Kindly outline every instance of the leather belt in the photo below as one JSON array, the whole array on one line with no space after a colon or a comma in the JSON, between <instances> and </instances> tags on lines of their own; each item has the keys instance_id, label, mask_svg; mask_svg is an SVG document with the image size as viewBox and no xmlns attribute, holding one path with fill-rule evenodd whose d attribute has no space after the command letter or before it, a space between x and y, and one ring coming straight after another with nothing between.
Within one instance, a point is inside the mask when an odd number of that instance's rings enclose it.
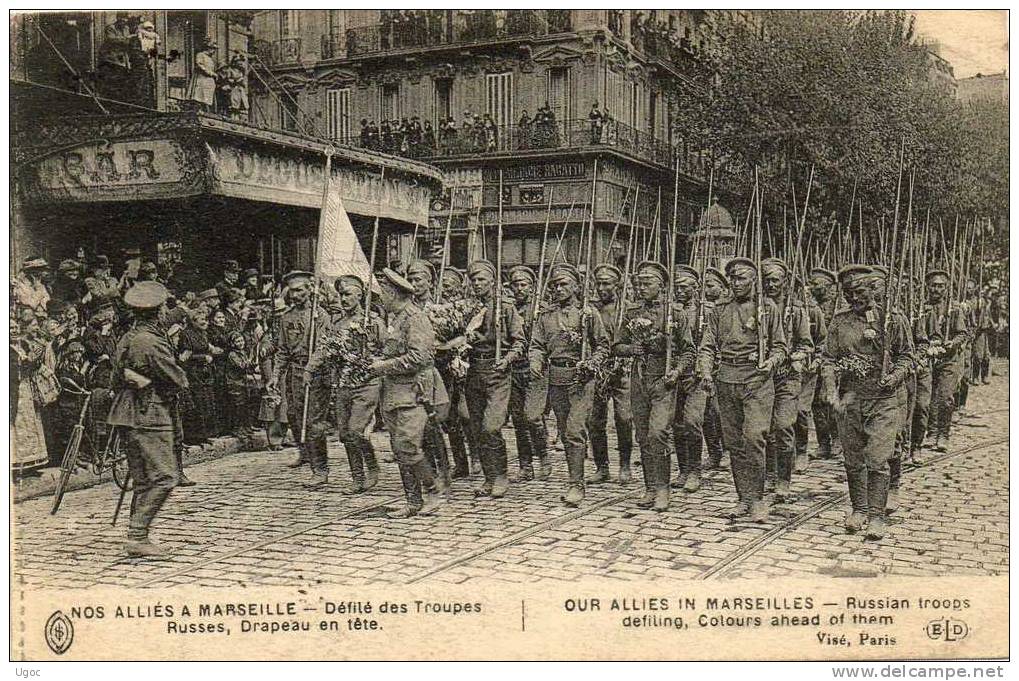
<instances>
[{"instance_id":1,"label":"leather belt","mask_svg":"<svg viewBox=\"0 0 1019 681\"><path fill-rule=\"evenodd\" d=\"M569 358L554 358L549 361L551 366L558 368L574 368L578 365L578 360Z\"/></svg>"}]
</instances>

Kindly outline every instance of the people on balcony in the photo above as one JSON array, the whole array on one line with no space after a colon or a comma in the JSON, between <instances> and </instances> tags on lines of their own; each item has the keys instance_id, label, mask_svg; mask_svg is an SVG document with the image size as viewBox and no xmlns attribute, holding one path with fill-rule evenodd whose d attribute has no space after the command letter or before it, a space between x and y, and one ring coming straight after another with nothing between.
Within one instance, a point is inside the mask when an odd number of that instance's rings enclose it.
<instances>
[{"instance_id":1,"label":"people on balcony","mask_svg":"<svg viewBox=\"0 0 1019 681\"><path fill-rule=\"evenodd\" d=\"M591 138L591 144L601 144L605 119L605 115L601 110L597 101L595 101L588 116L590 122Z\"/></svg>"},{"instance_id":2,"label":"people on balcony","mask_svg":"<svg viewBox=\"0 0 1019 681\"><path fill-rule=\"evenodd\" d=\"M541 148L555 147L558 146L558 134L555 116L547 101L537 112L534 119L535 129L535 146Z\"/></svg>"},{"instance_id":3,"label":"people on balcony","mask_svg":"<svg viewBox=\"0 0 1019 681\"><path fill-rule=\"evenodd\" d=\"M216 57L218 46L216 42L211 40L206 42L202 50L196 55L194 63L194 71L189 89L188 98L197 110L205 112L212 111L215 105L217 68Z\"/></svg>"},{"instance_id":4,"label":"people on balcony","mask_svg":"<svg viewBox=\"0 0 1019 681\"><path fill-rule=\"evenodd\" d=\"M218 81L220 90L223 94L223 100L226 108L219 110L227 112L230 118L236 120L247 120L249 108L247 64L244 55L235 53L228 64L221 70Z\"/></svg>"},{"instance_id":5,"label":"people on balcony","mask_svg":"<svg viewBox=\"0 0 1019 681\"><path fill-rule=\"evenodd\" d=\"M134 34L128 44L128 57L130 68L129 80L131 84L129 96L129 101L154 109L156 104L155 91L155 71L154 67L161 41L152 21L141 21L136 19L128 24L137 24Z\"/></svg>"},{"instance_id":6,"label":"people on balcony","mask_svg":"<svg viewBox=\"0 0 1019 681\"><path fill-rule=\"evenodd\" d=\"M126 92L131 89L130 78L130 70L131 66L129 54L130 43L134 37L134 31L129 22L130 16L125 12L117 12L115 22L103 28L103 41L99 49L97 73L97 85L100 94L111 99L124 101Z\"/></svg>"},{"instance_id":7,"label":"people on balcony","mask_svg":"<svg viewBox=\"0 0 1019 681\"><path fill-rule=\"evenodd\" d=\"M483 126L482 130L484 137L484 148L486 152L493 152L499 150L498 135L498 129L491 115L486 113L483 120Z\"/></svg>"},{"instance_id":8,"label":"people on balcony","mask_svg":"<svg viewBox=\"0 0 1019 681\"><path fill-rule=\"evenodd\" d=\"M532 144L532 121L526 109L524 110L521 117L518 122L517 129L517 149L529 149Z\"/></svg>"}]
</instances>

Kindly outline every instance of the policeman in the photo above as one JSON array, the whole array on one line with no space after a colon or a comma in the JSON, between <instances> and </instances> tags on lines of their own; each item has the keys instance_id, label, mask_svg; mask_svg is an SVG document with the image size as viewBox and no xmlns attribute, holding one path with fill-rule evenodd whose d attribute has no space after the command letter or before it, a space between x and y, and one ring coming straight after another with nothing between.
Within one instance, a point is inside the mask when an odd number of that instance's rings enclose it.
<instances>
[{"instance_id":1,"label":"policeman","mask_svg":"<svg viewBox=\"0 0 1019 681\"><path fill-rule=\"evenodd\" d=\"M512 381L509 405L509 414L514 427L519 465L518 481L526 481L535 479L533 460L538 459L537 478L546 479L551 471L546 452L547 431L544 416L548 389L547 376L543 373L535 376L530 370L527 356L522 356L515 361L512 370ZM509 281L517 314L521 318L525 337L532 338L533 317L539 314L536 287L536 276L528 266L520 265L509 270Z\"/></svg>"},{"instance_id":2,"label":"policeman","mask_svg":"<svg viewBox=\"0 0 1019 681\"><path fill-rule=\"evenodd\" d=\"M655 262L643 261L636 268L636 291L639 302L627 309L613 351L618 356L634 358L631 373L631 403L637 438L640 445L646 492L636 504L641 508L652 508L660 513L669 507L671 463L668 448L671 436L670 430L676 405L676 384L678 377L688 371L694 358L694 349L691 332L685 314L669 315L665 300L669 277L665 267ZM666 367L668 323L671 315L672 322L673 367Z\"/></svg>"},{"instance_id":3,"label":"policeman","mask_svg":"<svg viewBox=\"0 0 1019 681\"><path fill-rule=\"evenodd\" d=\"M713 381L717 392L724 442L730 453L730 462L739 502L730 515L734 518L749 514L752 522L766 522L769 511L764 495L766 456L766 440L773 412L774 394L773 370L784 362L787 352L781 320L773 303L765 298L760 311L754 299L757 273L754 262L746 258L735 258L727 263L725 271L732 290L732 300L716 307L707 318L699 351L697 371L700 381ZM759 358L759 329L763 335L765 354ZM711 374L717 360L717 372Z\"/></svg>"},{"instance_id":4,"label":"policeman","mask_svg":"<svg viewBox=\"0 0 1019 681\"><path fill-rule=\"evenodd\" d=\"M784 262L777 258L769 258L762 261L762 282L765 295L774 306L781 322L789 353L783 362L776 366L772 376L775 388L771 425L768 436L768 464L776 473L775 501L782 504L789 495L791 479L796 457L796 437L795 426L798 415L802 373L806 368L814 349L808 312L801 302L797 305L789 296L789 271Z\"/></svg>"},{"instance_id":5,"label":"policeman","mask_svg":"<svg viewBox=\"0 0 1019 681\"><path fill-rule=\"evenodd\" d=\"M710 384L701 384L693 380L692 371L689 375L681 376L673 420L673 440L677 459L678 477L673 486L689 492L696 492L701 487L703 426ZM676 314L683 315L690 329L694 346L698 345L702 336L703 314L699 307L700 276L696 270L686 265L678 265L674 273L674 299L676 303Z\"/></svg>"},{"instance_id":6,"label":"policeman","mask_svg":"<svg viewBox=\"0 0 1019 681\"><path fill-rule=\"evenodd\" d=\"M378 483L379 469L373 446L366 432L378 404L380 387L380 378L374 377L359 385L344 384L337 381L334 373L328 379L334 390L334 421L338 438L344 444L353 483L342 491L347 494L357 494L372 489ZM384 323L379 315L370 312L366 327L364 307L365 282L356 275L343 275L336 280L340 311L331 316L329 334L336 336L366 329L365 339L370 347L378 343L384 329ZM318 372L329 372L328 361L329 345L323 337L307 365L311 381ZM315 432L328 429L328 423L314 423ZM323 420L328 417L328 410L322 410L319 415Z\"/></svg>"},{"instance_id":7,"label":"policeman","mask_svg":"<svg viewBox=\"0 0 1019 681\"><path fill-rule=\"evenodd\" d=\"M926 288L929 305L923 316L923 328L929 341L928 353L932 358L932 391L926 448L941 452L947 451L955 399L956 388L963 375L963 356L962 349L967 339L967 326L961 310L946 298L949 275L942 270L934 270L927 273Z\"/></svg>"},{"instance_id":8,"label":"policeman","mask_svg":"<svg viewBox=\"0 0 1019 681\"><path fill-rule=\"evenodd\" d=\"M159 556L166 552L149 538L149 527L178 481L178 470L174 447L174 411L178 393L188 388L185 370L175 362L173 349L160 321L169 293L160 283L148 281L138 283L125 293L124 302L132 310L136 324L117 344L113 371L116 393L107 420L108 425L122 428L121 436L134 486L126 552L131 556Z\"/></svg>"},{"instance_id":9,"label":"policeman","mask_svg":"<svg viewBox=\"0 0 1019 681\"><path fill-rule=\"evenodd\" d=\"M485 307L468 325L467 339L471 347L468 356L470 364L465 381L465 395L470 415L470 426L474 430L485 481L473 491L477 497L504 497L508 489L506 445L500 431L506 420L511 387L510 367L524 354L525 340L522 322L513 305L501 302L501 292L496 291L496 267L488 260L476 260L468 268L468 277L474 294Z\"/></svg>"},{"instance_id":10,"label":"policeman","mask_svg":"<svg viewBox=\"0 0 1019 681\"><path fill-rule=\"evenodd\" d=\"M387 267L380 278L381 301L388 314L388 324L382 336L382 357L370 364L372 373L382 378L380 400L382 413L391 441L391 447L398 463L407 503L390 516L398 518L433 514L442 503L435 489L435 481L430 467L425 460L423 445L425 429L429 416L421 398L432 393L434 379L433 362L435 342L434 332L426 314L412 303L415 287L402 276Z\"/></svg>"},{"instance_id":11,"label":"policeman","mask_svg":"<svg viewBox=\"0 0 1019 681\"><path fill-rule=\"evenodd\" d=\"M816 363L806 380L815 382L814 398L811 405L815 434L817 442L816 457L823 459L833 458L832 443L835 431L834 416L831 411L831 407L825 400L825 396L819 388L820 376L818 367ZM822 268L814 268L810 273L808 284L811 296L821 311L825 326L825 334L835 311L837 296L834 290L837 282L836 275L829 270ZM802 438L798 437L798 447ZM801 427L798 417L798 429ZM821 347L818 342L815 347ZM805 446L807 440L802 440Z\"/></svg>"},{"instance_id":12,"label":"policeman","mask_svg":"<svg viewBox=\"0 0 1019 681\"><path fill-rule=\"evenodd\" d=\"M608 340L601 317L594 308L584 303L580 296L581 278L577 269L565 263L552 268L549 279L554 307L540 314L536 322L529 352L530 373L537 381L548 376L548 399L556 416L558 431L564 444L568 470L568 488L562 499L567 506L577 507L585 497L584 476L584 461L587 449L587 423L590 417L593 397L595 372L590 369L603 364L609 353Z\"/></svg>"},{"instance_id":13,"label":"policeman","mask_svg":"<svg viewBox=\"0 0 1019 681\"><path fill-rule=\"evenodd\" d=\"M296 468L308 463L312 466L312 487L328 484L328 467L325 432L320 429L313 429L305 434L312 437L302 441L302 423L314 423L321 418L320 413L326 409L329 394L328 377L320 375L313 378L316 384L309 387L308 407L305 413L305 368L309 359L309 342L312 329L312 304L310 297L313 291L312 273L304 271L292 271L283 276L287 299L291 301L291 306L283 313L279 327L279 337L275 343L276 355L273 365L274 373L267 385L267 392L274 393L281 381L283 397L287 405L287 414L298 448L298 457L289 467ZM329 324L328 314L319 307L316 311L314 332L319 339L327 332Z\"/></svg>"},{"instance_id":14,"label":"policeman","mask_svg":"<svg viewBox=\"0 0 1019 681\"><path fill-rule=\"evenodd\" d=\"M852 509L845 522L847 532L856 533L867 523L867 539L882 539L886 530L885 516L890 472L889 461L892 457L900 424L903 386L911 366L909 331L901 315L891 315L888 321L888 342L884 342L886 331L881 324L881 315L875 300L872 269L863 265L848 265L839 272L838 279L849 308L835 314L828 331L821 366L822 384L826 400L833 406L839 436L843 449ZM881 371L885 346L889 349L890 369L886 374Z\"/></svg>"},{"instance_id":15,"label":"policeman","mask_svg":"<svg viewBox=\"0 0 1019 681\"><path fill-rule=\"evenodd\" d=\"M596 469L587 479L587 484L600 484L610 480L607 427L608 407L611 400L613 410L619 461L619 483L625 485L631 481L631 461L633 441L633 421L631 409L629 358L611 357L596 382L589 426L592 454ZM620 310L625 304L620 300L621 294L620 286L623 277L619 269L609 264L602 264L594 268L594 285L596 300L592 303L600 316L607 335L610 348L615 343L621 321Z\"/></svg>"}]
</instances>

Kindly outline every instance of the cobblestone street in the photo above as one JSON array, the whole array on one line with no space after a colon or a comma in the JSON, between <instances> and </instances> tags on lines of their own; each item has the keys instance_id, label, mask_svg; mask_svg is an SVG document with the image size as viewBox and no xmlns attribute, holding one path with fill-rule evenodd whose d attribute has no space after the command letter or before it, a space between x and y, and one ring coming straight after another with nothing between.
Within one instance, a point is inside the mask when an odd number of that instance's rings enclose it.
<instances>
[{"instance_id":1,"label":"cobblestone street","mask_svg":"<svg viewBox=\"0 0 1019 681\"><path fill-rule=\"evenodd\" d=\"M842 525L847 500L844 470L837 461L812 461L808 472L793 477L793 501L773 507L772 519L764 525L728 521L724 514L736 501L729 471L712 471L699 493L674 492L672 508L664 515L635 508L634 501L641 487L639 467L631 484L591 486L582 508L568 509L559 501L567 472L560 452L551 480L513 485L505 500L475 500L470 490L476 480L454 482L450 498L436 517L390 520L384 511L402 500L396 464L384 464L381 482L369 495L343 496L337 491L308 491L303 487L309 472L285 467L295 452L244 452L190 467L187 474L200 484L175 491L154 525L154 538L172 548L169 559L140 561L122 556L127 506L116 528L109 525L118 490L110 483L68 494L57 517L49 514L51 498L29 500L14 506L14 577L17 585L83 589L99 584L146 588L174 585L243 586L440 582L459 583L482 579L511 582L570 581L592 576L620 579L726 579L768 576L993 575L1008 573L1008 364L996 361L991 385L972 388L968 410L979 418L964 418L956 427L948 453L925 453L921 464L904 466L900 509L892 517L889 536L879 544L844 532ZM342 448L334 444L330 454L337 482L347 478ZM374 436L378 448L388 443L384 432ZM507 428L513 470L512 431Z\"/></svg>"}]
</instances>

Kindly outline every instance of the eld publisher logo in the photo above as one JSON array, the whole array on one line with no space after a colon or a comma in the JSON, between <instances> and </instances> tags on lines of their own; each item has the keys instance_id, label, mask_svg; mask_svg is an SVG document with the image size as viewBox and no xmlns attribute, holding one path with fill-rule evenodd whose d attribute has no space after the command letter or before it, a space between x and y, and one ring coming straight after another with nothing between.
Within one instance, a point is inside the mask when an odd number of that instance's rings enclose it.
<instances>
[{"instance_id":1,"label":"eld publisher logo","mask_svg":"<svg viewBox=\"0 0 1019 681\"><path fill-rule=\"evenodd\" d=\"M959 641L967 637L969 632L968 625L963 621L952 619L940 619L931 621L924 627L928 637L933 640L938 640L948 642L954 642Z\"/></svg>"},{"instance_id":2,"label":"eld publisher logo","mask_svg":"<svg viewBox=\"0 0 1019 681\"><path fill-rule=\"evenodd\" d=\"M45 640L50 649L57 655L61 655L69 649L73 641L74 633L74 628L70 619L59 610L53 613L46 622L45 631Z\"/></svg>"}]
</instances>

